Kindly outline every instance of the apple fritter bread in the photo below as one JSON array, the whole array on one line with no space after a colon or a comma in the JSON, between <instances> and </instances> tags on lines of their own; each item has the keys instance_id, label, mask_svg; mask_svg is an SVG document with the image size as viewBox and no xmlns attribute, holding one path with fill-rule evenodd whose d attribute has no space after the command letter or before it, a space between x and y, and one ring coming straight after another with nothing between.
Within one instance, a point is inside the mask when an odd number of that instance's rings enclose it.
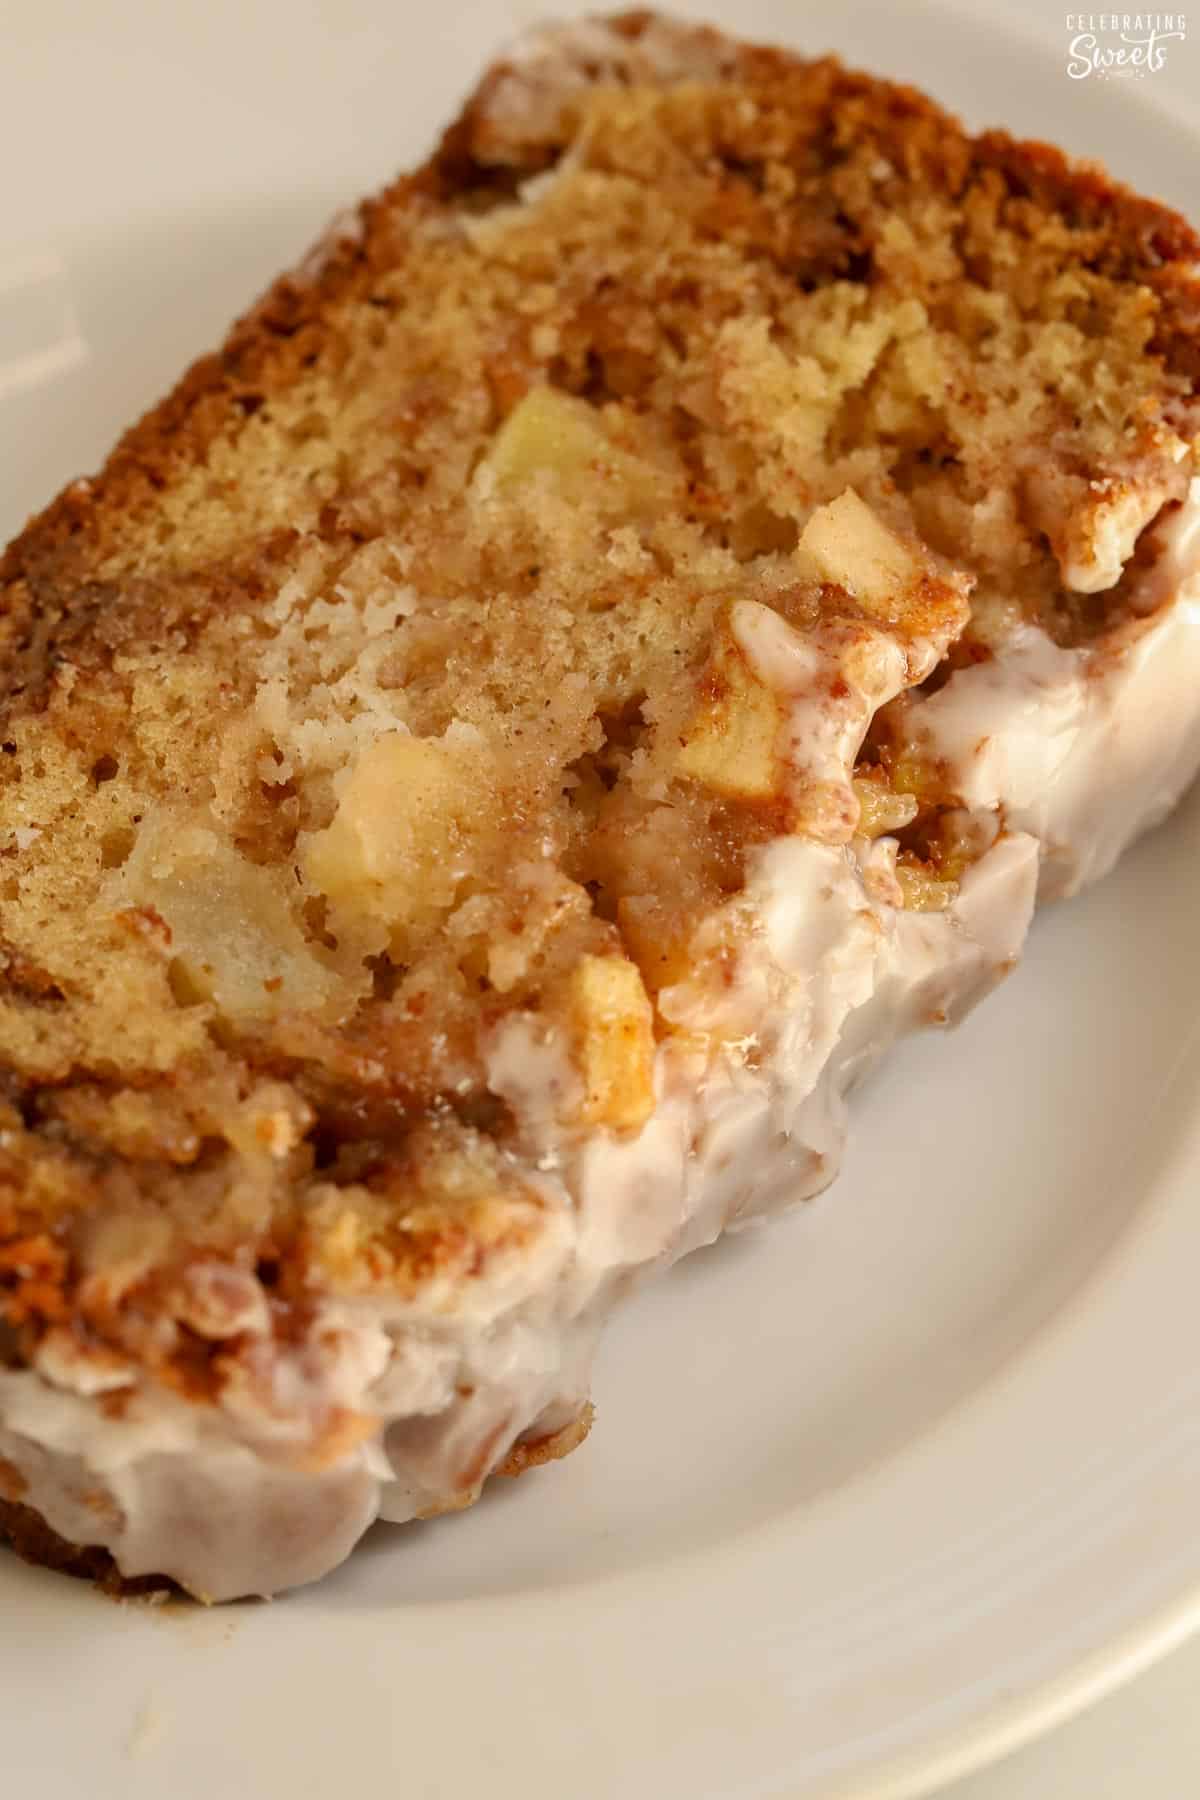
<instances>
[{"instance_id":1,"label":"apple fritter bread","mask_svg":"<svg viewBox=\"0 0 1200 1800\"><path fill-rule=\"evenodd\" d=\"M586 1430L589 1357L603 1318L638 1276L833 1177L851 1082L897 1034L955 1018L1016 959L1036 892L1069 893L1174 801L1200 756L1200 508L1195 497L1200 245L1180 218L1043 146L972 136L913 90L641 13L533 34L493 67L430 161L344 221L122 440L98 476L72 484L8 549L0 568L0 1517L29 1554L121 1578L168 1577L205 1599L276 1591L334 1567L377 1515L402 1520L466 1504L487 1477L569 1448Z\"/></svg>"}]
</instances>

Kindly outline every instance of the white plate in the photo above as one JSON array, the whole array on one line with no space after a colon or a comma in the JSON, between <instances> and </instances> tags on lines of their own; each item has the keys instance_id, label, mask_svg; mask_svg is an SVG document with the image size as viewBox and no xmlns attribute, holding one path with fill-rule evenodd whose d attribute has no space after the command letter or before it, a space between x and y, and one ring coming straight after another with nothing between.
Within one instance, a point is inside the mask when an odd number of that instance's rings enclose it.
<instances>
[{"instance_id":1,"label":"white plate","mask_svg":"<svg viewBox=\"0 0 1200 1800\"><path fill-rule=\"evenodd\" d=\"M5 1784L39 1797L251 1794L269 1800L354 1791L581 1799L914 1794L1016 1740L1124 1676L1191 1626L1200 1608L1200 1207L1200 1055L1195 891L1200 805L1195 799L1097 892L1040 920L1023 967L958 1035L905 1047L859 1103L849 1167L832 1194L771 1228L700 1256L634 1305L613 1330L600 1366L594 1438L566 1464L489 1494L474 1514L404 1531L378 1530L338 1578L275 1605L149 1613L0 1557L0 1704ZM218 0L167 8L157 0L11 0L0 22L0 531L84 467L335 206L417 155L493 44L534 8L458 0L401 12L383 0ZM743 2L707 9L750 32L845 55L928 86L971 117L1059 138L1200 214L1196 149L1173 82L1070 82L1063 31L1040 44L983 13Z\"/></svg>"}]
</instances>

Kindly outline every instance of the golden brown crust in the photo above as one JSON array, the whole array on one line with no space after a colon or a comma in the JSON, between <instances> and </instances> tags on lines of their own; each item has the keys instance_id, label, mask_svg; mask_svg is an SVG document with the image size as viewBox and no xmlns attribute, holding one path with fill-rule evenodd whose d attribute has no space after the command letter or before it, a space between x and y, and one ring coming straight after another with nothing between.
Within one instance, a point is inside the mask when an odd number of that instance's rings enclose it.
<instances>
[{"instance_id":1,"label":"golden brown crust","mask_svg":"<svg viewBox=\"0 0 1200 1800\"><path fill-rule=\"evenodd\" d=\"M124 1577L107 1551L97 1546L79 1546L70 1544L51 1529L36 1510L15 1500L0 1498L0 1543L7 1542L11 1549L27 1563L90 1582L112 1598L132 1598L179 1592L175 1583L165 1577L153 1575L132 1579Z\"/></svg>"},{"instance_id":2,"label":"golden brown crust","mask_svg":"<svg viewBox=\"0 0 1200 1800\"><path fill-rule=\"evenodd\" d=\"M511 66L502 59L488 72L428 164L360 205L352 223L322 243L309 266L282 275L232 329L220 350L195 362L172 392L124 435L97 476L68 486L0 555L2 654L11 657L23 634L44 623L45 581L61 581L103 550L114 527L126 527L183 463L197 460L217 434L235 435L243 420L329 349L331 312L338 304L367 291L376 272L395 267L390 218L408 200L439 202L492 187L513 164L511 148L497 145L489 126L489 100ZM1076 162L1051 145L990 130L974 138L944 109L916 89L845 69L833 57L813 61L767 46L734 44L701 27L700 40L728 45L728 76L803 110L812 139L834 158L839 140L865 130L904 167L958 200L971 185L1002 184L1002 205L1015 215L1026 213L1031 236L1047 215L1062 214L1072 227L1096 232L1089 263L1116 278L1148 285L1160 303L1154 345L1173 369L1200 380L1200 287L1195 278L1200 236L1176 210L1127 188L1098 165ZM565 146L565 135L556 132L519 149L517 168L545 167ZM635 40L657 15L640 9L613 17L614 29Z\"/></svg>"},{"instance_id":3,"label":"golden brown crust","mask_svg":"<svg viewBox=\"0 0 1200 1800\"><path fill-rule=\"evenodd\" d=\"M719 65L724 79L734 80L805 117L805 131L832 161L850 139L868 133L883 154L948 198L961 201L969 189L995 178L1002 186L1002 205L1014 215L1024 213L1031 238L1049 215L1061 215L1072 228L1096 232L1089 265L1121 279L1147 284L1162 304L1154 345L1171 365L1195 380L1200 376L1200 284L1195 280L1200 238L1186 218L1164 203L1142 196L1111 177L1101 165L1072 159L1050 143L1015 139L1001 129L970 136L954 116L916 88L847 69L833 56L811 61L786 50L731 40L709 27L682 27L696 66ZM497 141L491 114L496 91L521 68L502 57L491 69L444 138L433 167L458 186L469 187L482 172L515 166L532 169L547 165L564 146L567 132L555 129L520 141L515 155L509 133ZM640 8L609 18L612 30L634 42L655 27L660 15Z\"/></svg>"},{"instance_id":4,"label":"golden brown crust","mask_svg":"<svg viewBox=\"0 0 1200 1800\"><path fill-rule=\"evenodd\" d=\"M581 1446L589 1434L594 1421L594 1407L588 1402L567 1425L548 1435L520 1440L493 1473L512 1479L552 1461L562 1459Z\"/></svg>"}]
</instances>

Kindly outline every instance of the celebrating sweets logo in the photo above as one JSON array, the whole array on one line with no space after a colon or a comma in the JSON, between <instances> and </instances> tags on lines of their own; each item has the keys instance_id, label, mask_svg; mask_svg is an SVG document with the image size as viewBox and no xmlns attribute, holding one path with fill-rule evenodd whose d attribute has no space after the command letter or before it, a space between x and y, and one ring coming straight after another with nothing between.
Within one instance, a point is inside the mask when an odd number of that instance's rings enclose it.
<instances>
[{"instance_id":1,"label":"celebrating sweets logo","mask_svg":"<svg viewBox=\"0 0 1200 1800\"><path fill-rule=\"evenodd\" d=\"M1140 78L1164 69L1170 48L1186 38L1186 15L1179 13L1067 13L1066 20L1069 37L1067 71L1071 78L1081 80L1095 76L1101 79Z\"/></svg>"}]
</instances>

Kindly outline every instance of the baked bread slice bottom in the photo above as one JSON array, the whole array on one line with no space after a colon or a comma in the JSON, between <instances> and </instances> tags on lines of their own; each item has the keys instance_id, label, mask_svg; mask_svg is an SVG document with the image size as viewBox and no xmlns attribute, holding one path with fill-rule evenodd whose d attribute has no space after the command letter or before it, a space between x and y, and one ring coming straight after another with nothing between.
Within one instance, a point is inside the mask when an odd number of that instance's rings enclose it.
<instances>
[{"instance_id":1,"label":"baked bread slice bottom","mask_svg":"<svg viewBox=\"0 0 1200 1800\"><path fill-rule=\"evenodd\" d=\"M30 1554L172 1580L205 1599L279 1591L336 1566L373 1519L426 1517L579 1440L597 1331L630 1284L702 1242L825 1185L836 1171L851 1083L902 1032L959 1017L1018 956L1036 892L1069 894L1173 803L1200 757L1195 240L1180 219L1039 147L967 135L911 91L643 15L537 34L493 68L430 164L361 209L124 440L98 478L69 488L3 559L0 1253L0 1472L11 1531Z\"/></svg>"}]
</instances>

